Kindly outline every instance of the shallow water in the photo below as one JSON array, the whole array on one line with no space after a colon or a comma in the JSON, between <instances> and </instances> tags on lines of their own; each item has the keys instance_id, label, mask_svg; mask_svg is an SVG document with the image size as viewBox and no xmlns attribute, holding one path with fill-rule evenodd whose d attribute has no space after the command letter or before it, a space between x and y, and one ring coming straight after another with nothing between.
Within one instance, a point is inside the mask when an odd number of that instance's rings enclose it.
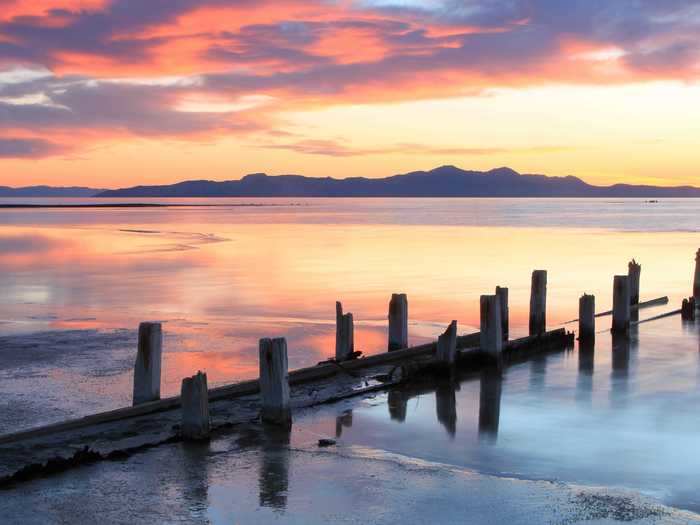
<instances>
[{"instance_id":1,"label":"shallow water","mask_svg":"<svg viewBox=\"0 0 700 525\"><path fill-rule=\"evenodd\" d=\"M333 354L336 299L355 315L357 348L371 354L386 347L386 311L391 292L408 293L411 343L433 338L454 318L463 334L478 329L478 295L492 292L496 285L509 286L512 336L524 335L529 304L530 273L535 267L549 270L548 314L550 327L576 316L578 296L584 292L595 293L599 310L610 307L613 274L624 273L632 256L642 263L642 298L670 295L674 308L690 291L695 252L700 243L700 200L670 200L652 204L641 200L529 199L292 199L222 200L190 199L158 202L252 204L257 206L114 209L0 209L0 391L0 432L129 404L136 328L142 320L162 320L166 334L162 395L178 393L182 377L204 369L213 385L257 376L257 342L260 337L287 336L292 368L313 364ZM94 199L33 199L41 203L101 202ZM39 386L45 396L39 405L33 392Z\"/></svg>"},{"instance_id":2,"label":"shallow water","mask_svg":"<svg viewBox=\"0 0 700 525\"><path fill-rule=\"evenodd\" d=\"M333 354L336 299L356 318L356 347L370 354L386 348L386 310L392 291L409 294L410 339L413 344L434 338L454 318L462 334L478 330L478 297L500 285L510 288L511 336L518 337L526 332L531 270L541 268L549 270L548 323L551 328L575 317L580 294L595 293L599 311L610 307L613 274L625 273L632 256L642 263L642 299L670 295L670 305L641 312L641 318L679 307L681 298L690 294L695 252L700 245L700 200L670 200L652 204L640 200L424 199L257 199L255 207L0 210L0 433L130 404L136 328L141 320L162 320L165 324L163 395L178 393L181 377L206 370L211 385L257 376L257 342L260 337L287 336L291 369L312 364ZM502 380L475 379L425 392L395 392L353 409L351 426L326 414L311 423L319 434L334 433L337 425L346 443L498 475L637 489L674 506L698 510L697 494L700 375L698 329L674 318L641 326L628 347L613 352L608 334L599 336L595 351L553 355L510 369ZM602 318L598 329L607 329L610 319Z\"/></svg>"}]
</instances>

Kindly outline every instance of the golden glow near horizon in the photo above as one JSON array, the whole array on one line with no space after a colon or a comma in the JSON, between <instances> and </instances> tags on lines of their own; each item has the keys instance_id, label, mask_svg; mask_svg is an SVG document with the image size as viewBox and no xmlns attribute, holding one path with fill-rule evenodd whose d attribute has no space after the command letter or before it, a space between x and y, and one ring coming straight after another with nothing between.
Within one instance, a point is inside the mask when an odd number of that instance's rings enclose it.
<instances>
[{"instance_id":1,"label":"golden glow near horizon","mask_svg":"<svg viewBox=\"0 0 700 525\"><path fill-rule=\"evenodd\" d=\"M520 172L578 176L592 184L641 183L664 185L698 184L700 98L698 49L683 37L695 33L700 16L692 1L641 10L623 0L609 13L604 2L557 20L551 1L470 2L470 9L457 9L450 3L352 1L318 4L289 0L223 8L208 0L188 3L186 7L142 4L116 16L125 0L59 0L41 1L11 0L0 22L0 185L22 186L36 184L120 187L141 184L166 184L188 179L231 180L252 172L291 173L322 177L380 177L447 164L480 171L506 165ZM638 36L622 37L614 29L641 23ZM95 26L95 12L115 20L110 30ZM604 10L610 27L594 27Z\"/></svg>"}]
</instances>

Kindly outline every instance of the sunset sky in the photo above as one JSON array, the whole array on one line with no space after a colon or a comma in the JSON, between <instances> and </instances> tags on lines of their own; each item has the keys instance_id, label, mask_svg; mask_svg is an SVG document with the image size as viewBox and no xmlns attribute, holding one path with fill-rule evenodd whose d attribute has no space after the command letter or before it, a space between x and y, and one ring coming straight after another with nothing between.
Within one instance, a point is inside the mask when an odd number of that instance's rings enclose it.
<instances>
[{"instance_id":1,"label":"sunset sky","mask_svg":"<svg viewBox=\"0 0 700 525\"><path fill-rule=\"evenodd\" d=\"M451 163L470 170L509 166L523 173L572 174L599 185L616 182L699 185L700 137L700 3L691 0L157 0L0 0L0 185L81 185L109 187L176 182L185 179L237 179L249 172L296 173L312 176L382 176Z\"/></svg>"}]
</instances>

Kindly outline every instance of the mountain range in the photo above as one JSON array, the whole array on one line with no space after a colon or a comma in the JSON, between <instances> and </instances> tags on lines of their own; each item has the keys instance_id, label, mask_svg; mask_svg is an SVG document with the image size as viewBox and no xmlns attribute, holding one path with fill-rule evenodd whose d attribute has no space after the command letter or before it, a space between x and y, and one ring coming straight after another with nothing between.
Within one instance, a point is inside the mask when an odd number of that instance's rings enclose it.
<instances>
[{"instance_id":1,"label":"mountain range","mask_svg":"<svg viewBox=\"0 0 700 525\"><path fill-rule=\"evenodd\" d=\"M573 176L559 177L522 174L505 167L484 172L463 170L453 166L444 166L428 171L419 171L377 179L357 177L343 179L327 178L314 178L297 175L270 176L262 173L248 175L239 180L219 182L203 180L192 180L170 185L156 186L142 186L102 192L98 197L637 197L646 198L669 197L700 197L700 188L687 186L675 187L664 187L618 184L610 186L593 186Z\"/></svg>"},{"instance_id":2,"label":"mountain range","mask_svg":"<svg viewBox=\"0 0 700 525\"><path fill-rule=\"evenodd\" d=\"M428 171L419 171L382 178L355 177L340 179L330 177L318 178L295 175L270 176L263 173L251 174L239 180L223 181L191 180L169 185L140 186L111 190L100 190L85 188L61 188L39 187L13 189L0 187L0 196L69 196L124 197L404 197L624 197L645 198L700 197L700 188L688 186L664 187L644 185L617 184L609 186L594 186L574 176L552 177L543 175L521 174L509 168L503 167L484 172L463 170L453 166L444 166ZM8 195L7 190L16 193Z\"/></svg>"},{"instance_id":3,"label":"mountain range","mask_svg":"<svg viewBox=\"0 0 700 525\"><path fill-rule=\"evenodd\" d=\"M4 186L0 186L0 197L93 197L107 190L82 187L62 187L40 186L34 186L15 188Z\"/></svg>"}]
</instances>

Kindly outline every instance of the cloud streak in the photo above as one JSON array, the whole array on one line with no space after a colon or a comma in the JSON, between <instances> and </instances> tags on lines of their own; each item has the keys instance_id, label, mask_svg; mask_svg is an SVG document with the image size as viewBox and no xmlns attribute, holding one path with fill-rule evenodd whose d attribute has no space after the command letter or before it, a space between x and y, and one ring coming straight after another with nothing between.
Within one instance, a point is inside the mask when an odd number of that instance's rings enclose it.
<instances>
[{"instance_id":1,"label":"cloud streak","mask_svg":"<svg viewBox=\"0 0 700 525\"><path fill-rule=\"evenodd\" d=\"M5 139L2 156L42 157L61 153L62 147L52 146L53 133L75 133L83 142L116 136L191 138L205 136L245 135L261 131L279 131L282 112L326 107L338 104L392 102L474 94L497 86L535 86L556 83L611 84L665 79L696 80L700 72L700 7L692 0L479 0L443 0L425 4L384 1L359 1L239 0L235 4L222 0L151 0L143 3L126 0L12 0L0 19L0 123L3 134L31 134L35 139ZM279 143L265 146L315 155L346 156L412 151L461 155L494 154L500 150L439 149L400 145L361 150L319 140ZM265 104L242 105L241 100L266 100Z\"/></svg>"}]
</instances>

